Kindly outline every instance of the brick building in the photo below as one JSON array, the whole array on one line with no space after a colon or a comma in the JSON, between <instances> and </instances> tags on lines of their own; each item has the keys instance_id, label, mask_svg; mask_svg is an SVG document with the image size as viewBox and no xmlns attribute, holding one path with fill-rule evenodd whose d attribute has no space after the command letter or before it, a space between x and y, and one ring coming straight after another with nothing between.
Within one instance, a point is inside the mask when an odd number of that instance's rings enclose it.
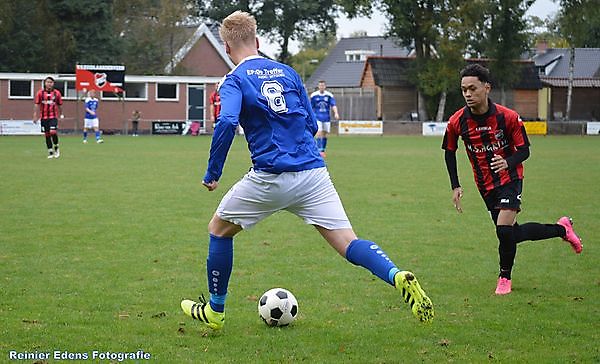
<instances>
[{"instance_id":1,"label":"brick building","mask_svg":"<svg viewBox=\"0 0 600 364\"><path fill-rule=\"evenodd\" d=\"M203 24L197 27L188 29L189 37L176 53L173 60L165 67L165 75L151 76L125 74L125 96L121 98L111 93L103 93L99 96L100 102L99 113L101 129L107 132L124 132L131 128L130 120L133 110L139 110L143 116L140 125L141 133L149 132L152 121L165 120L197 120L203 122L209 119L209 96L217 82L232 69L233 65L226 53L217 32L218 24ZM75 91L75 74L7 73L0 73L0 120L31 120L33 111L34 95L42 86L43 79L51 75L55 80L55 87L63 93L65 119L58 122L61 131L78 131L82 129L84 112L83 93ZM209 133L212 127L207 123L206 128Z\"/></svg>"}]
</instances>

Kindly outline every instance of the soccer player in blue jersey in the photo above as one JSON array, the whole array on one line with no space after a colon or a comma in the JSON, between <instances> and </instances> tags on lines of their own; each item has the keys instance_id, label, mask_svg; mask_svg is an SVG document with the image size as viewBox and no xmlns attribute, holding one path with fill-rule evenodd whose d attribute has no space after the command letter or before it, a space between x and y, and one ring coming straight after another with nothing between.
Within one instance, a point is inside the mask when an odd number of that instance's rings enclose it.
<instances>
[{"instance_id":1,"label":"soccer player in blue jersey","mask_svg":"<svg viewBox=\"0 0 600 364\"><path fill-rule=\"evenodd\" d=\"M93 129L95 133L95 138L97 143L103 143L103 139L101 137L99 127L99 119L97 113L99 102L96 96L95 90L90 90L86 99L85 100L85 113L83 133L83 143L87 145L87 137L89 129Z\"/></svg>"},{"instance_id":2,"label":"soccer player in blue jersey","mask_svg":"<svg viewBox=\"0 0 600 364\"><path fill-rule=\"evenodd\" d=\"M331 129L330 114L333 110L335 120L339 120L339 116L335 98L332 93L326 90L326 84L324 80L320 80L318 83L318 90L311 94L311 105L317 120L318 130L316 135L317 145L318 148L322 157L326 157L327 136Z\"/></svg>"},{"instance_id":3,"label":"soccer player in blue jersey","mask_svg":"<svg viewBox=\"0 0 600 364\"><path fill-rule=\"evenodd\" d=\"M424 323L432 320L434 313L432 304L411 272L400 270L375 242L357 238L347 217L339 197L313 139L318 126L300 76L289 66L258 56L255 18L248 13L236 11L224 19L220 32L228 54L236 66L223 80L220 86L221 110L213 136L207 170L202 183L211 192L219 186L219 179L238 124L243 127L253 163L252 169L226 193L208 225L209 243L206 269L210 297L208 303L202 295L199 302L184 299L180 305L185 314L203 322L212 329L221 329L224 325L227 290L233 264L233 237L243 229L249 229L265 218L280 210L285 210L295 214L314 227L338 253L352 263L364 267L385 282L399 290L415 316Z\"/></svg>"}]
</instances>

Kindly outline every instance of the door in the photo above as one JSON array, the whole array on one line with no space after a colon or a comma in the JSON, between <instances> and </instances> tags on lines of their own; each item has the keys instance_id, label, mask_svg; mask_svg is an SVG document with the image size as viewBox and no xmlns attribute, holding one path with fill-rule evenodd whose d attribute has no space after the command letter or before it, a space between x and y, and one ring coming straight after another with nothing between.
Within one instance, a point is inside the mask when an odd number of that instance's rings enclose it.
<instances>
[{"instance_id":1,"label":"door","mask_svg":"<svg viewBox=\"0 0 600 364\"><path fill-rule=\"evenodd\" d=\"M204 124L205 114L205 89L204 85L188 85L188 106L187 121L198 121Z\"/></svg>"}]
</instances>

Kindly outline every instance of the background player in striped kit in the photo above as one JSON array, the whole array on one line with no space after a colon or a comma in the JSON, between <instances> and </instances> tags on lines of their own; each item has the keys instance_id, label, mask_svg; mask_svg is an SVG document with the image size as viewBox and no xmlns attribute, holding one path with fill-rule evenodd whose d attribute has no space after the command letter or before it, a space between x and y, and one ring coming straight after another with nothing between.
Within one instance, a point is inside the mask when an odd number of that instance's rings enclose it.
<instances>
[{"instance_id":1,"label":"background player in striped kit","mask_svg":"<svg viewBox=\"0 0 600 364\"><path fill-rule=\"evenodd\" d=\"M220 96L218 90L219 84L218 82L214 85L214 89L213 91L210 95L209 97L210 119L212 122L213 129L214 128L217 122L221 107L221 103Z\"/></svg>"},{"instance_id":2,"label":"background player in striped kit","mask_svg":"<svg viewBox=\"0 0 600 364\"><path fill-rule=\"evenodd\" d=\"M33 118L33 122L37 124L38 116L37 111L40 110L40 115L41 131L44 133L46 145L48 150L48 158L59 158L60 155L58 133L58 117L64 118L62 111L62 96L59 90L54 88L55 80L49 76L43 80L43 88L38 91L34 100Z\"/></svg>"},{"instance_id":3,"label":"background player in striped kit","mask_svg":"<svg viewBox=\"0 0 600 364\"><path fill-rule=\"evenodd\" d=\"M501 295L510 293L512 289L511 273L516 254L517 243L529 240L540 240L555 237L561 237L570 244L578 255L583 248L580 240L573 230L571 219L565 216L561 217L556 224L543 224L532 222L520 225L516 221L517 214L520 210L523 174L522 162L529 157L529 141L523 124L518 114L514 111L501 105L492 103L488 98L491 87L489 70L478 64L471 64L461 71L461 87L466 106L451 116L444 137L442 147L445 151L445 160L453 192L453 203L458 212L462 212L461 201L463 191L458 178L456 155L458 137L462 137L473 171L476 184L496 227L496 232L499 242L499 260L500 270L495 293Z\"/></svg>"}]
</instances>

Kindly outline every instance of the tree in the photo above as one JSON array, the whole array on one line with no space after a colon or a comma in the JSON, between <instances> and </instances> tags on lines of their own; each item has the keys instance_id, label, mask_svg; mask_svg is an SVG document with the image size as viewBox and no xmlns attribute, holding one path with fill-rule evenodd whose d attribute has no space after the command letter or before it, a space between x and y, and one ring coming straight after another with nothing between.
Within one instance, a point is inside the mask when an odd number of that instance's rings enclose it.
<instances>
[{"instance_id":1,"label":"tree","mask_svg":"<svg viewBox=\"0 0 600 364\"><path fill-rule=\"evenodd\" d=\"M338 0L349 17L368 14L374 7L378 7L389 15L390 22L388 34L397 38L402 45L415 48L416 62L414 82L419 92L419 118L423 121L426 117L425 105L432 105L431 99L439 97L438 108L436 119L440 119L444 113L446 95L456 89L458 79L457 75L464 62L464 58L483 57L491 58L490 69L502 93L502 102L506 102L506 88L510 87L517 81L520 74L518 63L514 62L527 50L530 36L527 32L528 24L524 15L534 0L420 0L416 1L400 0L381 0L377 1L357 0ZM572 2L580 2L591 3L593 0L572 0ZM597 7L590 10L590 14L599 11Z\"/></svg>"},{"instance_id":2,"label":"tree","mask_svg":"<svg viewBox=\"0 0 600 364\"><path fill-rule=\"evenodd\" d=\"M122 46L121 61L127 65L128 72L140 74L163 74L165 68L173 59L178 47L184 42L182 28L190 18L197 12L195 0L115 0L115 31L119 36Z\"/></svg>"},{"instance_id":3,"label":"tree","mask_svg":"<svg viewBox=\"0 0 600 364\"><path fill-rule=\"evenodd\" d=\"M239 1L227 2L220 0L199 0L200 15L219 21L235 10L245 10L256 16L258 33L268 38L279 45L280 49L277 60L288 64L290 55L288 48L290 41L322 32L336 35L335 17L337 10L334 0L265 0Z\"/></svg>"},{"instance_id":4,"label":"tree","mask_svg":"<svg viewBox=\"0 0 600 364\"><path fill-rule=\"evenodd\" d=\"M112 62L119 51L112 30L112 1L96 1L82 6L79 0L49 0L25 1L7 0L2 2L0 20L0 52L3 56L0 60L0 69L13 72L74 72L76 62L90 62L97 63Z\"/></svg>"},{"instance_id":5,"label":"tree","mask_svg":"<svg viewBox=\"0 0 600 364\"><path fill-rule=\"evenodd\" d=\"M424 73L431 69L430 63L435 51L434 50L439 38L439 27L441 14L445 9L443 0L427 0L421 1L401 0L397 1L391 0L382 0L382 7L390 16L390 28L388 34L395 37L400 40L401 44L408 47L412 45L416 54L416 79L422 78ZM418 94L418 110L419 120L428 120L425 97L422 92L427 92L420 82L417 82Z\"/></svg>"},{"instance_id":6,"label":"tree","mask_svg":"<svg viewBox=\"0 0 600 364\"><path fill-rule=\"evenodd\" d=\"M561 9L557 19L560 33L567 39L572 47L589 48L600 48L600 7L597 0L560 0Z\"/></svg>"},{"instance_id":7,"label":"tree","mask_svg":"<svg viewBox=\"0 0 600 364\"><path fill-rule=\"evenodd\" d=\"M460 81L458 75L460 70L464 65L464 59L467 52L478 52L477 42L471 42L478 37L479 32L483 27L483 12L481 6L471 1L455 0L450 0L443 3L443 7L438 17L438 35L434 47L435 51L430 59L425 59L418 73L418 83L424 94L429 97L428 104L432 104L431 99L438 99L435 120L440 121L445 120L445 112L448 94L455 94ZM476 46L469 46L470 42Z\"/></svg>"},{"instance_id":8,"label":"tree","mask_svg":"<svg viewBox=\"0 0 600 364\"><path fill-rule=\"evenodd\" d=\"M551 17L544 19L542 19L536 16L530 16L528 19L528 27L531 31L530 42L530 48L535 48L540 43L544 42L548 48L564 48L568 47L568 41L560 34L558 22L556 17Z\"/></svg>"},{"instance_id":9,"label":"tree","mask_svg":"<svg viewBox=\"0 0 600 364\"><path fill-rule=\"evenodd\" d=\"M492 60L489 66L497 86L501 91L501 103L506 104L506 89L511 87L520 77L520 65L514 62L519 59L524 52L528 50L527 23L524 15L528 8L533 4L534 0L488 0L487 17L487 22L488 26L486 30L484 43L485 55Z\"/></svg>"},{"instance_id":10,"label":"tree","mask_svg":"<svg viewBox=\"0 0 600 364\"><path fill-rule=\"evenodd\" d=\"M560 0L561 10L558 19L559 26L570 46L569 76L568 85L567 98L566 119L570 121L570 115L572 103L572 95L574 71L575 51L575 47L600 47L600 8L595 0Z\"/></svg>"},{"instance_id":11,"label":"tree","mask_svg":"<svg viewBox=\"0 0 600 364\"><path fill-rule=\"evenodd\" d=\"M41 43L33 30L38 23L29 19L35 11L35 4L30 2L25 2L17 0L8 0L0 2L0 55L0 71L7 72L26 72L41 71L38 67L41 48Z\"/></svg>"},{"instance_id":12,"label":"tree","mask_svg":"<svg viewBox=\"0 0 600 364\"><path fill-rule=\"evenodd\" d=\"M70 30L62 30L56 17L52 12L47 1L43 0L35 2L26 2L11 0L1 4L2 10L0 17L0 55L0 69L4 71L17 72L57 72L66 70L67 59L73 55L73 39Z\"/></svg>"},{"instance_id":13,"label":"tree","mask_svg":"<svg viewBox=\"0 0 600 364\"><path fill-rule=\"evenodd\" d=\"M418 108L419 120L430 119L428 115L435 113L438 120L443 119L448 92L456 88L458 73L464 63L463 57L468 47L468 41L480 37L478 30L482 29L482 11L479 2L460 0L422 0L418 1L400 0L381 0L374 2L363 0L338 0L348 16L368 15L375 6L389 15L390 24L387 35L396 38L402 46L414 48L416 57L412 79L418 90ZM477 52L477 47L470 47ZM437 113L434 109L437 103Z\"/></svg>"},{"instance_id":14,"label":"tree","mask_svg":"<svg viewBox=\"0 0 600 364\"><path fill-rule=\"evenodd\" d=\"M48 9L49 17L44 21L56 24L58 35L45 43L54 44L58 52L64 53L64 60L60 70L72 72L75 68L75 63L108 64L116 63L120 50L112 26L113 2L108 0L82 3L78 0L42 0L41 3L48 1Z\"/></svg>"},{"instance_id":15,"label":"tree","mask_svg":"<svg viewBox=\"0 0 600 364\"><path fill-rule=\"evenodd\" d=\"M191 14L191 7L187 7L188 0L161 0L160 7L160 11L158 15L158 32L157 37L162 40L165 47L165 59L168 61L164 63L172 66L176 50L176 36L180 31L180 27L187 16Z\"/></svg>"},{"instance_id":16,"label":"tree","mask_svg":"<svg viewBox=\"0 0 600 364\"><path fill-rule=\"evenodd\" d=\"M256 1L246 0L235 0L231 1L225 0L197 0L198 14L201 17L205 17L220 22L226 17L233 12L239 10L252 13L251 6Z\"/></svg>"}]
</instances>

